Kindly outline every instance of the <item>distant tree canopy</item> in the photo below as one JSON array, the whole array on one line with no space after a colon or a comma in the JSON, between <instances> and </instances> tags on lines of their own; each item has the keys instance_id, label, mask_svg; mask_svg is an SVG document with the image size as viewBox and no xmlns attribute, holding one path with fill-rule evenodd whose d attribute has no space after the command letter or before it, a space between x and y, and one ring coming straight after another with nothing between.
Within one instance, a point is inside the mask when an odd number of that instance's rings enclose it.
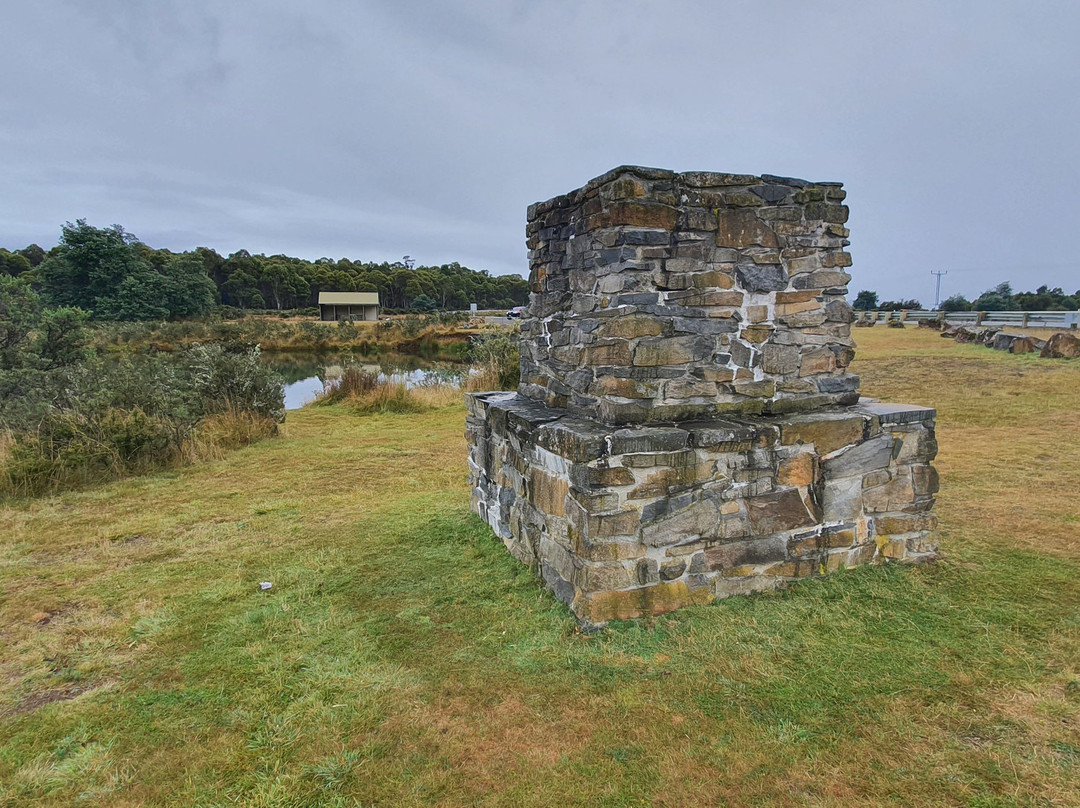
<instances>
[{"instance_id":1,"label":"distant tree canopy","mask_svg":"<svg viewBox=\"0 0 1080 808\"><path fill-rule=\"evenodd\" d=\"M1033 292L1021 292L1013 295L1021 311L1052 311L1075 310L1080 309L1080 290L1075 291L1072 295L1066 295L1060 287L1050 288L1043 284Z\"/></svg>"},{"instance_id":2,"label":"distant tree canopy","mask_svg":"<svg viewBox=\"0 0 1080 808\"><path fill-rule=\"evenodd\" d=\"M972 302L960 294L956 294L948 298L941 303L941 310L946 312L957 311L967 311L971 310Z\"/></svg>"},{"instance_id":3,"label":"distant tree canopy","mask_svg":"<svg viewBox=\"0 0 1080 808\"><path fill-rule=\"evenodd\" d=\"M12 253L0 247L0 274L6 274L12 276L18 276L39 265L45 259L45 251L37 244L32 244L27 247Z\"/></svg>"},{"instance_id":4,"label":"distant tree canopy","mask_svg":"<svg viewBox=\"0 0 1080 808\"><path fill-rule=\"evenodd\" d=\"M921 310L922 308L920 301L912 299L907 300L891 301L884 301L878 306L878 310L887 311Z\"/></svg>"},{"instance_id":5,"label":"distant tree canopy","mask_svg":"<svg viewBox=\"0 0 1080 808\"><path fill-rule=\"evenodd\" d=\"M320 258L313 262L282 255L253 255L244 250L223 258L213 251L201 247L199 253L205 268L216 284L221 304L242 308L299 308L317 305L319 291L342 291L379 292L381 304L386 308L428 311L439 309L466 309L473 302L481 308L507 308L527 303L529 292L528 283L519 275L492 276L486 271L476 271L455 262L436 266L418 266L411 268L402 262L376 263L339 259Z\"/></svg>"},{"instance_id":6,"label":"distant tree canopy","mask_svg":"<svg viewBox=\"0 0 1080 808\"><path fill-rule=\"evenodd\" d=\"M377 291L384 308L426 310L467 308L473 302L481 308L507 308L528 303L529 284L519 275L492 276L454 263L412 267L411 262L375 263L321 257L313 262L283 255L254 255L243 249L226 257L204 247L182 253L148 247L118 225L98 229L80 220L63 225L60 244L47 253L35 244L15 252L0 249L0 273L15 276L27 275L49 306L78 306L96 319L119 320L169 319L201 314L217 303L242 309L294 309L317 305L319 291Z\"/></svg>"},{"instance_id":7,"label":"distant tree canopy","mask_svg":"<svg viewBox=\"0 0 1080 808\"><path fill-rule=\"evenodd\" d=\"M977 311L1006 311L1015 310L1018 305L1009 283L1003 282L992 289L984 292L974 301L973 308Z\"/></svg>"},{"instance_id":8,"label":"distant tree canopy","mask_svg":"<svg viewBox=\"0 0 1080 808\"><path fill-rule=\"evenodd\" d=\"M60 243L33 272L33 279L40 286L46 304L55 307L77 307L89 311L93 318L108 320L132 320L163 319L203 314L213 306L215 295L214 285L196 256L154 250L139 242L118 225L107 228L96 228L79 219L78 222L64 224Z\"/></svg>"},{"instance_id":9,"label":"distant tree canopy","mask_svg":"<svg viewBox=\"0 0 1080 808\"><path fill-rule=\"evenodd\" d=\"M1060 287L1050 288L1044 285L1037 288L1035 292L1024 292L1014 293L1010 284L1006 281L984 292L972 302L960 294L953 295L939 304L942 311L1063 311L1080 309L1080 289L1071 295L1065 294ZM864 290L859 292L853 304L855 310L874 310L889 311L922 309L918 299L878 302L877 292Z\"/></svg>"},{"instance_id":10,"label":"distant tree canopy","mask_svg":"<svg viewBox=\"0 0 1080 808\"><path fill-rule=\"evenodd\" d=\"M878 293L867 290L863 290L858 293L853 305L854 309L862 311L869 311L876 310L878 305Z\"/></svg>"}]
</instances>

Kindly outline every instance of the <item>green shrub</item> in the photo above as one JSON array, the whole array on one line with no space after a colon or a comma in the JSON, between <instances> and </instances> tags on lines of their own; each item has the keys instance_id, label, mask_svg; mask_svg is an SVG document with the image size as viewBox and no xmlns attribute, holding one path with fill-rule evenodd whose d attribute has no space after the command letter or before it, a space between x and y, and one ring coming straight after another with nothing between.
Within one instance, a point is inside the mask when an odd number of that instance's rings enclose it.
<instances>
[{"instance_id":1,"label":"green shrub","mask_svg":"<svg viewBox=\"0 0 1080 808\"><path fill-rule=\"evenodd\" d=\"M511 390L517 387L520 374L520 359L517 334L503 330L478 333L469 339L469 354L473 362L479 366L479 375L484 383L496 385L498 389Z\"/></svg>"},{"instance_id":2,"label":"green shrub","mask_svg":"<svg viewBox=\"0 0 1080 808\"><path fill-rule=\"evenodd\" d=\"M260 348L236 340L229 343L194 343L173 353L154 350L107 359L93 354L84 347L83 313L73 309L42 310L28 289L7 284L0 287L0 309L9 312L5 326L9 349L0 354L0 493L33 494L166 466L219 452L221 448L271 433L284 416L282 379L260 360ZM155 333L171 341L183 341L204 326L190 323L163 323ZM194 440L203 424L214 424L205 439ZM212 328L226 332L236 324L216 323Z\"/></svg>"},{"instance_id":3,"label":"green shrub","mask_svg":"<svg viewBox=\"0 0 1080 808\"><path fill-rule=\"evenodd\" d=\"M5 487L9 493L28 495L44 493L105 478L121 476L171 464L179 457L182 444L173 425L166 419L152 417L138 409L130 411L110 409L95 417L73 412L51 413L34 432L17 436L4 465Z\"/></svg>"},{"instance_id":4,"label":"green shrub","mask_svg":"<svg viewBox=\"0 0 1080 808\"><path fill-rule=\"evenodd\" d=\"M339 403L349 398L365 396L373 391L378 385L378 375L352 364L344 366L342 374L338 378L328 380L324 385L324 390L316 399L316 404L326 404Z\"/></svg>"},{"instance_id":5,"label":"green shrub","mask_svg":"<svg viewBox=\"0 0 1080 808\"><path fill-rule=\"evenodd\" d=\"M200 398L199 417L232 409L259 415L280 422L284 420L283 390L281 377L260 360L260 348L256 345L248 345L239 350L229 350L218 344L195 344L185 354L186 372L190 374L190 380L186 385Z\"/></svg>"}]
</instances>

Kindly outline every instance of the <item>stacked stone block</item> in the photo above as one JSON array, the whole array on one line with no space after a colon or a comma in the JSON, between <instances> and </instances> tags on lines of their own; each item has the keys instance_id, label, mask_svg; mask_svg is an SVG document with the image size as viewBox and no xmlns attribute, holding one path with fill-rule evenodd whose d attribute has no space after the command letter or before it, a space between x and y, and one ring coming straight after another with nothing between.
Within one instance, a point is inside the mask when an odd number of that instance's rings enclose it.
<instances>
[{"instance_id":1,"label":"stacked stone block","mask_svg":"<svg viewBox=\"0 0 1080 808\"><path fill-rule=\"evenodd\" d=\"M845 299L849 282L845 194L839 183L813 184L797 179L621 167L598 178L572 193L529 207L527 230L533 297L522 331L522 395L612 424L675 420L718 412L779 413L857 401L858 379L845 371L855 353L849 330L854 314Z\"/></svg>"},{"instance_id":2,"label":"stacked stone block","mask_svg":"<svg viewBox=\"0 0 1080 808\"><path fill-rule=\"evenodd\" d=\"M594 624L664 612L682 606L773 587L784 582L886 559L921 560L935 555L933 502L938 477L930 462L936 453L933 410L865 402L853 407L771 418L726 417L641 428L606 426L507 392L470 395L467 426L474 510L489 523L518 561L534 566L545 582L583 621Z\"/></svg>"},{"instance_id":3,"label":"stacked stone block","mask_svg":"<svg viewBox=\"0 0 1080 808\"><path fill-rule=\"evenodd\" d=\"M936 488L934 410L858 399L857 378L845 370L854 355L846 293L846 210L840 185L790 179L621 167L576 191L530 208L528 229L533 293L522 331L519 392L468 395L467 439L474 510L493 527L514 557L531 566L583 622L594 624L652 614L869 562L931 559L936 552L932 507Z\"/></svg>"}]
</instances>

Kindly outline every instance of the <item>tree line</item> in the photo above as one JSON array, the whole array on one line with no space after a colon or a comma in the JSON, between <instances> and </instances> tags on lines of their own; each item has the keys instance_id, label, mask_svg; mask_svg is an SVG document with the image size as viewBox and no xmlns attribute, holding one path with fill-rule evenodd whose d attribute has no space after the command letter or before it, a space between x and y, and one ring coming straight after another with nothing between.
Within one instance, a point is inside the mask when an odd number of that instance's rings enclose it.
<instances>
[{"instance_id":1,"label":"tree line","mask_svg":"<svg viewBox=\"0 0 1080 808\"><path fill-rule=\"evenodd\" d=\"M1004 282L984 292L972 301L960 294L949 297L940 304L940 310L947 311L1067 311L1080 310L1080 289L1069 296L1059 287L1051 288L1045 285L1040 286L1033 292L1013 292L1011 284ZM867 311L897 311L922 309L921 303L915 299L879 302L877 292L862 289L857 295L853 305L856 310Z\"/></svg>"},{"instance_id":2,"label":"tree line","mask_svg":"<svg viewBox=\"0 0 1080 808\"><path fill-rule=\"evenodd\" d=\"M252 254L243 249L225 257L206 247L179 253L147 246L119 225L97 229L81 219L62 226L59 244L47 251L35 244L12 252L0 247L0 273L27 278L50 307L77 307L102 320L138 320L173 319L204 314L217 304L248 310L308 308L317 304L319 291L378 292L384 308L424 311L467 309L472 302L483 308L507 308L528 302L528 283L519 275L491 276L487 271L470 269L455 262L436 266L413 266L409 261L380 263L324 258L313 261L282 255Z\"/></svg>"}]
</instances>

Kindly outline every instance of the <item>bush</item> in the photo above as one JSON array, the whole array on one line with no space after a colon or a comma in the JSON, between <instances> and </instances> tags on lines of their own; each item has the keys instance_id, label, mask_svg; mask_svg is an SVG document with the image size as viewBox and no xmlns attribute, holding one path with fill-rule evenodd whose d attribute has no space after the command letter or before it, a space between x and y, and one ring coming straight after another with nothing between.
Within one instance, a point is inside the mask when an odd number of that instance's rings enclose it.
<instances>
[{"instance_id":1,"label":"bush","mask_svg":"<svg viewBox=\"0 0 1080 808\"><path fill-rule=\"evenodd\" d=\"M325 350L329 344L329 339L331 335L330 326L317 322L306 320L299 323L299 333L300 339L314 350L318 351Z\"/></svg>"},{"instance_id":2,"label":"bush","mask_svg":"<svg viewBox=\"0 0 1080 808\"><path fill-rule=\"evenodd\" d=\"M971 311L972 305L970 301L960 294L956 294L944 300L941 304L941 310L946 312L963 311Z\"/></svg>"},{"instance_id":3,"label":"bush","mask_svg":"<svg viewBox=\"0 0 1080 808\"><path fill-rule=\"evenodd\" d=\"M249 345L240 350L230 351L218 344L195 344L185 353L186 371L190 376L190 388L199 398L199 416L235 410L280 422L284 420L284 403L281 377L260 360L260 348L256 345Z\"/></svg>"},{"instance_id":4,"label":"bush","mask_svg":"<svg viewBox=\"0 0 1080 808\"><path fill-rule=\"evenodd\" d=\"M95 417L73 412L54 412L42 422L36 431L16 437L4 464L3 489L12 494L31 495L87 483L98 479L116 477L174 463L179 456L180 448L173 425L165 419L152 417L138 409L129 411L110 409Z\"/></svg>"},{"instance_id":5,"label":"bush","mask_svg":"<svg viewBox=\"0 0 1080 808\"><path fill-rule=\"evenodd\" d=\"M28 310L37 315L16 348L0 356L0 492L21 495L40 493L218 455L223 447L238 446L272 433L284 416L282 379L261 361L257 345L194 344L172 354L154 351L108 360L87 353L80 341L82 315L72 309ZM184 337L188 328L176 323L169 336Z\"/></svg>"},{"instance_id":6,"label":"bush","mask_svg":"<svg viewBox=\"0 0 1080 808\"><path fill-rule=\"evenodd\" d=\"M490 389L513 390L518 386L520 372L519 365L520 359L517 334L501 330L476 334L469 339L469 354L472 360L478 367L468 386L472 389Z\"/></svg>"},{"instance_id":7,"label":"bush","mask_svg":"<svg viewBox=\"0 0 1080 808\"><path fill-rule=\"evenodd\" d=\"M315 399L315 405L344 404L360 414L389 413L414 413L459 402L462 394L453 373L448 373L437 379L412 387L404 382L367 371L357 365L347 365L339 378L326 381L323 392Z\"/></svg>"},{"instance_id":8,"label":"bush","mask_svg":"<svg viewBox=\"0 0 1080 808\"><path fill-rule=\"evenodd\" d=\"M324 390L316 398L316 404L326 404L339 403L351 398L361 398L372 392L379 384L377 374L367 371L356 365L349 364L345 366L341 375L337 378L327 380L324 384Z\"/></svg>"},{"instance_id":9,"label":"bush","mask_svg":"<svg viewBox=\"0 0 1080 808\"><path fill-rule=\"evenodd\" d=\"M443 325L458 325L467 322L470 318L470 313L462 311L445 311L438 314L437 321Z\"/></svg>"},{"instance_id":10,"label":"bush","mask_svg":"<svg viewBox=\"0 0 1080 808\"><path fill-rule=\"evenodd\" d=\"M877 310L884 311L922 310L921 304L918 300L912 299L907 300L891 301L886 301L880 304Z\"/></svg>"}]
</instances>

